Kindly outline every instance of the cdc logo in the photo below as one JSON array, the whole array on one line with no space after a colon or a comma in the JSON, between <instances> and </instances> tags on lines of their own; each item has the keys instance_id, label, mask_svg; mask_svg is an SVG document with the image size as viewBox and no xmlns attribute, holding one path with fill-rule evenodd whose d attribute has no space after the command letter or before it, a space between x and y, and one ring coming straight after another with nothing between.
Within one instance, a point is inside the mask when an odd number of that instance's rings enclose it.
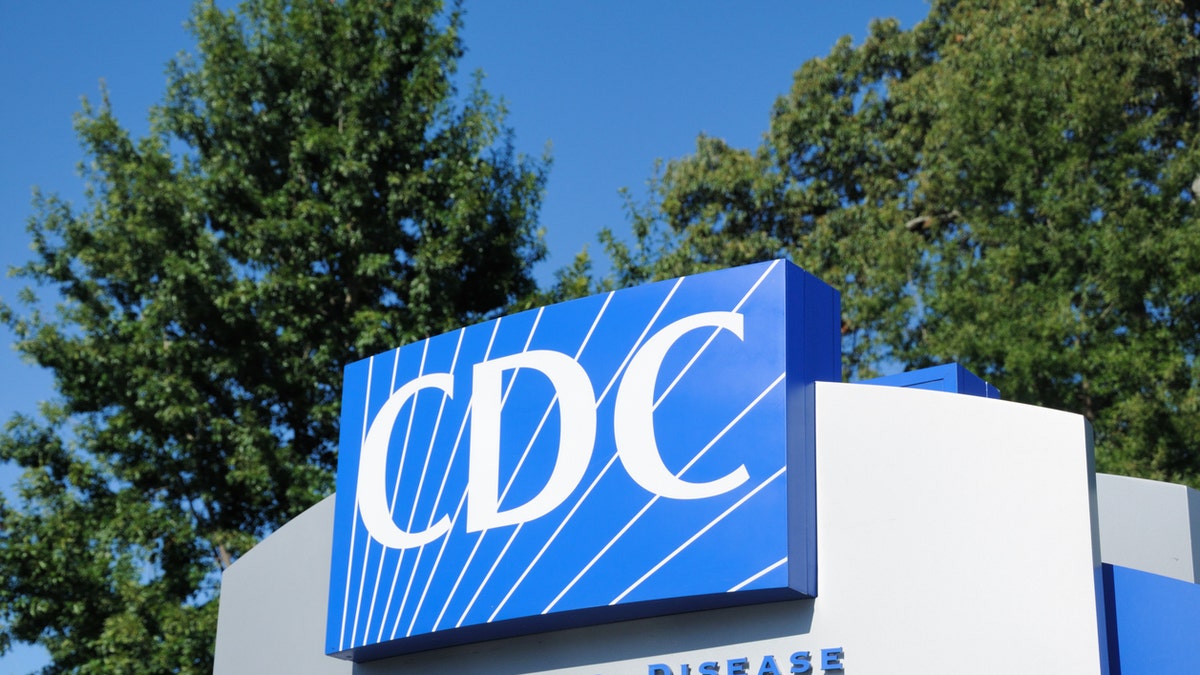
<instances>
[{"instance_id":1,"label":"cdc logo","mask_svg":"<svg viewBox=\"0 0 1200 675\"><path fill-rule=\"evenodd\" d=\"M789 263L776 261L661 282L551 306L470 326L349 365L345 373L326 652L360 660L484 639L668 613L816 595L812 381L840 379L837 295L831 288Z\"/></svg>"}]
</instances>

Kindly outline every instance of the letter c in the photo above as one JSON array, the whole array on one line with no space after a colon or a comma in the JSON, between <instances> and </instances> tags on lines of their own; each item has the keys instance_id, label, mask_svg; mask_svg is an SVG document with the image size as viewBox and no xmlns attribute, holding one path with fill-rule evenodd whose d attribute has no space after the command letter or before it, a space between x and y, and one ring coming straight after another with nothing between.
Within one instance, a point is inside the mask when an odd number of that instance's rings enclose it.
<instances>
[{"instance_id":1,"label":"letter c","mask_svg":"<svg viewBox=\"0 0 1200 675\"><path fill-rule=\"evenodd\" d=\"M389 442L396 418L405 403L421 389L430 388L440 389L449 397L453 397L453 376L446 373L424 375L408 382L390 396L370 425L361 453L356 491L364 524L371 537L387 547L401 549L423 546L446 533L451 527L450 518L445 515L433 526L421 532L411 533L400 529L394 521L388 504L386 468Z\"/></svg>"},{"instance_id":2,"label":"letter c","mask_svg":"<svg viewBox=\"0 0 1200 675\"><path fill-rule=\"evenodd\" d=\"M706 312L689 316L669 324L649 339L630 362L618 390L614 407L614 431L618 454L628 473L642 487L657 495L677 499L700 499L722 494L736 488L749 478L744 464L721 478L706 483L694 483L679 479L664 465L655 437L653 415L655 383L663 361L670 347L687 332L704 327L724 328L743 340L744 316L735 312Z\"/></svg>"}]
</instances>

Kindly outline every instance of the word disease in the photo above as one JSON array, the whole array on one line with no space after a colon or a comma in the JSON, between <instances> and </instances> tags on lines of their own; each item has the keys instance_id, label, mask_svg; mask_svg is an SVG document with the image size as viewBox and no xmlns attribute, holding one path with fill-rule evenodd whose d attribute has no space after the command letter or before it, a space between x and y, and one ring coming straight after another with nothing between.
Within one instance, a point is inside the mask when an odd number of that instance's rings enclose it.
<instances>
[{"instance_id":1,"label":"word disease","mask_svg":"<svg viewBox=\"0 0 1200 675\"><path fill-rule=\"evenodd\" d=\"M677 671L665 664L653 664L649 666L647 675L775 675L812 673L814 668L814 660L810 651L795 651L781 665L774 655L768 654L762 657L757 669L752 669L751 659L745 657L731 658L724 661L706 661L699 664L693 669L692 664L680 664ZM823 671L840 671L845 669L843 663L844 651L841 647L821 649L815 664Z\"/></svg>"}]
</instances>

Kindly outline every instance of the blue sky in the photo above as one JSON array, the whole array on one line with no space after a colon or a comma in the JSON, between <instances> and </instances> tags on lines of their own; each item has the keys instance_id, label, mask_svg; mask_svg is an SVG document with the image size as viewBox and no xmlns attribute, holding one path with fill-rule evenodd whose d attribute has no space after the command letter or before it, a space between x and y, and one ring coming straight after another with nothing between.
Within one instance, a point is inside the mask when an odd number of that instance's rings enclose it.
<instances>
[{"instance_id":1,"label":"blue sky","mask_svg":"<svg viewBox=\"0 0 1200 675\"><path fill-rule=\"evenodd\" d=\"M465 55L462 74L483 70L488 90L506 101L519 150L539 156L549 142L554 161L540 217L551 253L535 272L545 282L587 244L602 259L595 234L605 226L622 233L628 229L619 189L626 186L639 195L657 160L688 155L701 131L743 148L756 145L766 130L771 103L789 88L792 74L806 59L824 55L842 34L861 40L871 19L893 16L910 28L929 11L921 0L822 2L773 0L668 2L664 0L573 2L552 0L466 1ZM185 0L55 0L51 2L0 1L0 267L19 265L30 257L26 228L34 185L83 207L83 186L75 167L83 158L71 124L83 95L97 101L102 78L119 119L138 136L146 131L146 111L164 92L166 60L193 45L183 26L191 7ZM0 350L0 422L18 412L31 413L52 394L50 375L22 363L11 347ZM25 672L44 663L38 650L20 648L0 660L0 675ZM7 277L0 279L0 300L12 302L23 284ZM16 474L0 469L0 487L7 488ZM9 346L14 336L0 326L0 340Z\"/></svg>"}]
</instances>

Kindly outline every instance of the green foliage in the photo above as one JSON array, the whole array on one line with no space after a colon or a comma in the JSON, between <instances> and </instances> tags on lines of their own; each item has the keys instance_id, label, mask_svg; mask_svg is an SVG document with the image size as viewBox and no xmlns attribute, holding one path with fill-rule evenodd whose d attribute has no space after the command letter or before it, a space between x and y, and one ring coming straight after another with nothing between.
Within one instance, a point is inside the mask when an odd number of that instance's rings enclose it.
<instances>
[{"instance_id":1,"label":"green foliage","mask_svg":"<svg viewBox=\"0 0 1200 675\"><path fill-rule=\"evenodd\" d=\"M342 367L349 361L488 317L534 291L529 267L544 254L535 225L546 165L513 155L501 108L478 86L460 97L451 83L461 48L459 15L435 1L248 0L235 14L201 2L192 17L199 58L171 63L165 101L151 113L151 135L135 140L115 120L107 101L80 114L76 125L87 154L87 209L76 210L52 197L38 199L31 227L37 258L17 273L62 296L55 317L43 316L36 304L1 309L25 356L52 371L59 398L40 420L16 419L0 437L0 457L26 468L15 503L0 503L0 640L38 641L54 658L47 672L108 673L211 672L218 572L265 535L332 491Z\"/></svg>"},{"instance_id":2,"label":"green foliage","mask_svg":"<svg viewBox=\"0 0 1200 675\"><path fill-rule=\"evenodd\" d=\"M700 137L695 155L670 162L651 183L651 200L634 208L632 244L607 234L618 283L626 284L784 255L839 288L843 296L846 377L859 379L883 370L957 361L996 384L1009 399L1083 413L1095 426L1100 469L1200 485L1200 268L1200 31L1198 3L1157 0L1142 2L934 1L929 18L905 32L893 21L876 22L861 46L842 39L827 57L803 64L789 94L778 99L764 143L754 151L733 149L715 138Z\"/></svg>"}]
</instances>

